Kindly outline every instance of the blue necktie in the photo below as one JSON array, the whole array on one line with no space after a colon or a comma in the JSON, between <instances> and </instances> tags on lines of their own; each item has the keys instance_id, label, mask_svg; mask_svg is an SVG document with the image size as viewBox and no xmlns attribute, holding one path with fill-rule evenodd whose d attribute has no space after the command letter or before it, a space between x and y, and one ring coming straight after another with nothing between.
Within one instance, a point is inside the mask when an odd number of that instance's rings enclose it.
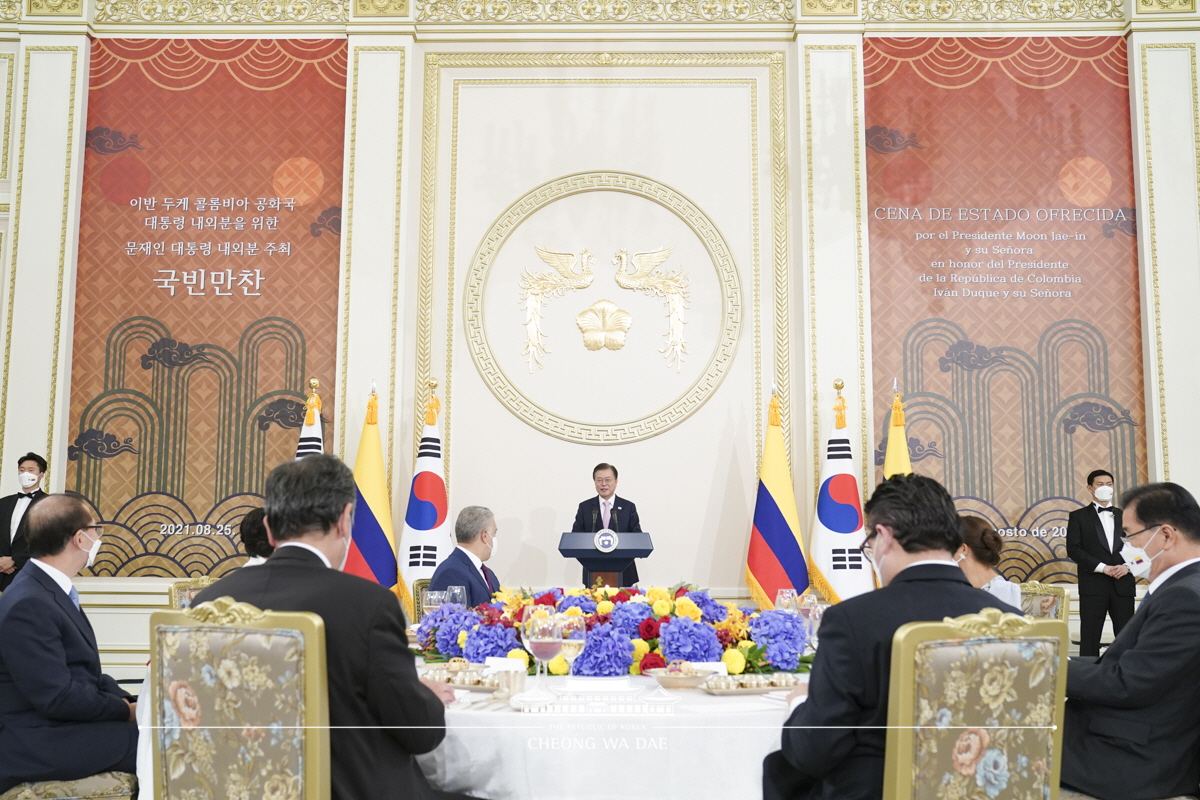
<instances>
[{"instance_id":1,"label":"blue necktie","mask_svg":"<svg viewBox=\"0 0 1200 800\"><path fill-rule=\"evenodd\" d=\"M72 586L68 594L76 609L81 611L81 607L78 593L75 587Z\"/></svg>"}]
</instances>

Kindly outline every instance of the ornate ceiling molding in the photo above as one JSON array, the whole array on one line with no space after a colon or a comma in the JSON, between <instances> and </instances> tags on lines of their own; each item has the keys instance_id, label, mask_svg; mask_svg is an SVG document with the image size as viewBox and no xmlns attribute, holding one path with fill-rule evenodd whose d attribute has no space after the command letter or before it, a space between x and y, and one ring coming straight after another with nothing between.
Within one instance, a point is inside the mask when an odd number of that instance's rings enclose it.
<instances>
[{"instance_id":1,"label":"ornate ceiling molding","mask_svg":"<svg viewBox=\"0 0 1200 800\"><path fill-rule=\"evenodd\" d=\"M252 3L239 0L169 0L162 2L155 0L97 0L95 23L176 24L230 23L257 24L329 23L346 22L349 18L349 0L289 0L285 3L274 0L258 0ZM29 0L30 4L50 0Z\"/></svg>"},{"instance_id":2,"label":"ornate ceiling molding","mask_svg":"<svg viewBox=\"0 0 1200 800\"><path fill-rule=\"evenodd\" d=\"M868 0L863 19L873 22L979 22L1032 23L1085 21L1123 21L1123 4L1117 0ZM1164 0L1171 3L1178 0Z\"/></svg>"},{"instance_id":3,"label":"ornate ceiling molding","mask_svg":"<svg viewBox=\"0 0 1200 800\"><path fill-rule=\"evenodd\" d=\"M732 22L789 22L795 19L793 0L667 0L663 2L647 0L416 0L416 18L418 22L461 23L592 23L687 23Z\"/></svg>"}]
</instances>

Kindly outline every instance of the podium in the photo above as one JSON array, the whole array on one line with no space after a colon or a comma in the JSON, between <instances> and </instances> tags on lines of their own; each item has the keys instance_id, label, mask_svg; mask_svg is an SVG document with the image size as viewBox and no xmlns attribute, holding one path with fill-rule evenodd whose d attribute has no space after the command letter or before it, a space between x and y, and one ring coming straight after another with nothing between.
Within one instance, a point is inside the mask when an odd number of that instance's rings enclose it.
<instances>
[{"instance_id":1,"label":"podium","mask_svg":"<svg viewBox=\"0 0 1200 800\"><path fill-rule=\"evenodd\" d=\"M602 531L597 533L589 532L562 532L558 549L564 558L574 558L592 575L592 579L600 578L603 584L616 587L620 586L620 576L636 559L648 556L654 549L649 533L643 532L624 532Z\"/></svg>"}]
</instances>

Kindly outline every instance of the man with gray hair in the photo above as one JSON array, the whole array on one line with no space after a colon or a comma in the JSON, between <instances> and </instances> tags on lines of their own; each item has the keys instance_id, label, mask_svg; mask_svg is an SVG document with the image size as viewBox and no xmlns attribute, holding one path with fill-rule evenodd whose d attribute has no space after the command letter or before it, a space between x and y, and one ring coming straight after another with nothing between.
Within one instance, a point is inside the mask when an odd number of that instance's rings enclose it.
<instances>
[{"instance_id":1,"label":"man with gray hair","mask_svg":"<svg viewBox=\"0 0 1200 800\"><path fill-rule=\"evenodd\" d=\"M331 790L332 800L375 800L389 797L422 798L437 795L428 786L413 756L433 750L445 738L443 704L454 699L449 685L418 679L414 658L407 645L404 616L396 596L379 584L342 572L350 547L355 488L351 470L335 456L320 454L280 464L266 480L263 524L274 551L265 563L252 569L237 569L200 593L195 604L227 596L267 610L316 612L325 622L326 660L329 691Z\"/></svg>"},{"instance_id":2,"label":"man with gray hair","mask_svg":"<svg viewBox=\"0 0 1200 800\"><path fill-rule=\"evenodd\" d=\"M492 594L500 588L500 583L494 572L484 564L494 555L497 529L494 514L487 508L480 506L468 506L461 510L455 525L457 546L435 571L429 587L430 591L443 591L449 586L465 586L467 591L467 604L471 607L490 601Z\"/></svg>"}]
</instances>

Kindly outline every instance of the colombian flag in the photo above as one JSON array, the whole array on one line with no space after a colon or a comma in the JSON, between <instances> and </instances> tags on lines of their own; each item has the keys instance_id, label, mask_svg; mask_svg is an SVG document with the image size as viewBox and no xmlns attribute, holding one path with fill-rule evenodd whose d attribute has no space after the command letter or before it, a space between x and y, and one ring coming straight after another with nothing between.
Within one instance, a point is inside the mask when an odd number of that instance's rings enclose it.
<instances>
[{"instance_id":1,"label":"colombian flag","mask_svg":"<svg viewBox=\"0 0 1200 800\"><path fill-rule=\"evenodd\" d=\"M799 595L809 587L809 577L792 483L784 445L779 400L775 394L771 396L766 437L746 568L747 582L752 596L761 608L772 608L778 591L784 588L794 588Z\"/></svg>"},{"instance_id":2,"label":"colombian flag","mask_svg":"<svg viewBox=\"0 0 1200 800\"><path fill-rule=\"evenodd\" d=\"M398 572L396 551L378 422L378 405L377 396L373 391L369 397L366 417L353 472L356 486L356 502L353 521L351 547L344 571L370 580L392 589L400 599L409 618L413 617L412 599L407 587Z\"/></svg>"}]
</instances>

